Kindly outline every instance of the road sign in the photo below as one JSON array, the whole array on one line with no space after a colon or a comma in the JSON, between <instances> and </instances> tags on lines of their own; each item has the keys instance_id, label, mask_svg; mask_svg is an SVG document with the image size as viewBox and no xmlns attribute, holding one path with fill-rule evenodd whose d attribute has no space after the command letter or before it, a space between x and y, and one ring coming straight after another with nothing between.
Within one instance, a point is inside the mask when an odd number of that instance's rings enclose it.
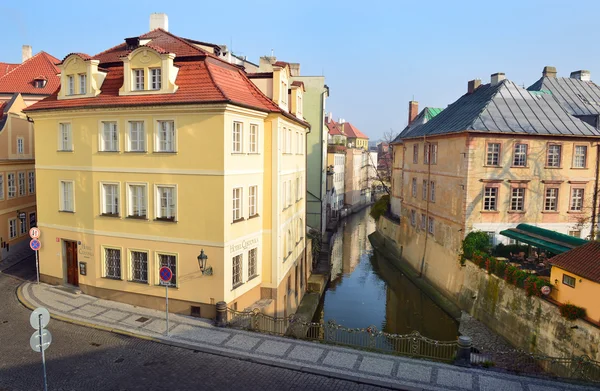
<instances>
[{"instance_id":1,"label":"road sign","mask_svg":"<svg viewBox=\"0 0 600 391\"><path fill-rule=\"evenodd\" d=\"M41 242L37 239L32 239L30 242L30 248L35 251L38 251L41 247Z\"/></svg>"},{"instance_id":2,"label":"road sign","mask_svg":"<svg viewBox=\"0 0 600 391\"><path fill-rule=\"evenodd\" d=\"M48 329L42 329L41 333L41 350L40 347L40 331L35 331L32 335L30 339L30 345L32 349L36 352L41 352L49 347L52 341L52 336Z\"/></svg>"},{"instance_id":3,"label":"road sign","mask_svg":"<svg viewBox=\"0 0 600 391\"><path fill-rule=\"evenodd\" d=\"M38 239L40 236L40 230L38 228L34 227L30 229L29 234L32 239Z\"/></svg>"},{"instance_id":4,"label":"road sign","mask_svg":"<svg viewBox=\"0 0 600 391\"><path fill-rule=\"evenodd\" d=\"M548 286L543 286L541 289L542 294L547 295L549 295L551 291L551 288Z\"/></svg>"},{"instance_id":5,"label":"road sign","mask_svg":"<svg viewBox=\"0 0 600 391\"><path fill-rule=\"evenodd\" d=\"M40 326L40 314L41 316L41 327L43 328L47 326L49 322L50 318L50 316L49 312L46 308L40 307L38 307L31 313L30 320L31 327L37 330Z\"/></svg>"},{"instance_id":6,"label":"road sign","mask_svg":"<svg viewBox=\"0 0 600 391\"><path fill-rule=\"evenodd\" d=\"M164 283L168 283L171 281L172 277L172 272L170 268L165 266L164 266L160 268L159 272L160 280Z\"/></svg>"}]
</instances>

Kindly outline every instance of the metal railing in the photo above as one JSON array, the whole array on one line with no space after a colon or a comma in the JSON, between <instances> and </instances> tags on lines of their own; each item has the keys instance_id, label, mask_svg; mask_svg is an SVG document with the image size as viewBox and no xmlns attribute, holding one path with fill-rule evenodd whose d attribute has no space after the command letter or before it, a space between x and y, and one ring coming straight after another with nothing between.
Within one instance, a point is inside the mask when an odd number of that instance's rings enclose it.
<instances>
[{"instance_id":1,"label":"metal railing","mask_svg":"<svg viewBox=\"0 0 600 391\"><path fill-rule=\"evenodd\" d=\"M227 309L227 325L230 327L236 328L277 335L285 335L286 332L292 320L293 316L282 318L276 318L262 313L257 308L252 311L238 311L228 308Z\"/></svg>"}]
</instances>

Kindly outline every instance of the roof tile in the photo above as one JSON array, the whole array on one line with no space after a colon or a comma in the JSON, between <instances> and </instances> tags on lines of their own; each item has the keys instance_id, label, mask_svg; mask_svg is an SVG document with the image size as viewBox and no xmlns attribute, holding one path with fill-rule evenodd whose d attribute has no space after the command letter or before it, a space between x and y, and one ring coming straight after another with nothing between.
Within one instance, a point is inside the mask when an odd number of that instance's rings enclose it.
<instances>
[{"instance_id":1,"label":"roof tile","mask_svg":"<svg viewBox=\"0 0 600 391\"><path fill-rule=\"evenodd\" d=\"M600 283L600 242L595 241L591 241L586 244L563 253L554 257L549 260L550 263L567 271L590 280Z\"/></svg>"},{"instance_id":2,"label":"roof tile","mask_svg":"<svg viewBox=\"0 0 600 391\"><path fill-rule=\"evenodd\" d=\"M42 51L21 64L19 64L4 75L0 77L0 93L14 93L48 95L56 91L60 84L58 75L60 71L57 65L60 61L54 57ZM41 88L35 88L33 81L41 76L47 77L47 82L45 86Z\"/></svg>"},{"instance_id":3,"label":"roof tile","mask_svg":"<svg viewBox=\"0 0 600 391\"><path fill-rule=\"evenodd\" d=\"M368 139L368 137L350 123L348 122L344 122L341 126L343 133L349 138L357 138Z\"/></svg>"}]
</instances>

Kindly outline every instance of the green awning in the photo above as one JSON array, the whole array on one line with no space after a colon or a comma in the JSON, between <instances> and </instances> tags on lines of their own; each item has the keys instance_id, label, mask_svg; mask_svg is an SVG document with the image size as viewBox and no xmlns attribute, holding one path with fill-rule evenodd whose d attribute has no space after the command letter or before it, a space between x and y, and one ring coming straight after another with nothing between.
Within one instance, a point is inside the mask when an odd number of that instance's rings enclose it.
<instances>
[{"instance_id":1,"label":"green awning","mask_svg":"<svg viewBox=\"0 0 600 391\"><path fill-rule=\"evenodd\" d=\"M502 235L539 248L546 250L555 254L560 254L582 245L589 241L574 237L527 224L519 224L516 228L512 228L501 231L500 234Z\"/></svg>"}]
</instances>

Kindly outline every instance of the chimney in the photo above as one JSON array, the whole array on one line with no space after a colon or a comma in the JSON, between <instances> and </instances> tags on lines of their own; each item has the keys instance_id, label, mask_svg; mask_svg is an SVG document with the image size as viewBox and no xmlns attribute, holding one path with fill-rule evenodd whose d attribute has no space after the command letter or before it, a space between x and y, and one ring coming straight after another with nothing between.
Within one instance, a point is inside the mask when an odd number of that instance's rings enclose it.
<instances>
[{"instance_id":1,"label":"chimney","mask_svg":"<svg viewBox=\"0 0 600 391\"><path fill-rule=\"evenodd\" d=\"M32 57L32 47L29 45L23 45L22 48L22 62L24 62Z\"/></svg>"},{"instance_id":2,"label":"chimney","mask_svg":"<svg viewBox=\"0 0 600 391\"><path fill-rule=\"evenodd\" d=\"M332 112L329 112L328 116L326 118L326 123L328 123L332 122L333 118L333 116Z\"/></svg>"},{"instance_id":3,"label":"chimney","mask_svg":"<svg viewBox=\"0 0 600 391\"><path fill-rule=\"evenodd\" d=\"M586 70L580 70L572 72L571 71L570 78L577 79L583 81L591 81L591 76L590 71Z\"/></svg>"},{"instance_id":4,"label":"chimney","mask_svg":"<svg viewBox=\"0 0 600 391\"><path fill-rule=\"evenodd\" d=\"M543 77L554 78L556 78L557 71L555 67L551 66L545 66L543 70Z\"/></svg>"},{"instance_id":5,"label":"chimney","mask_svg":"<svg viewBox=\"0 0 600 391\"><path fill-rule=\"evenodd\" d=\"M291 76L300 76L300 64L298 63L290 63L289 66L290 66L290 70Z\"/></svg>"},{"instance_id":6,"label":"chimney","mask_svg":"<svg viewBox=\"0 0 600 391\"><path fill-rule=\"evenodd\" d=\"M468 83L468 93L471 94L481 85L481 80L479 79L473 79L475 80L470 80Z\"/></svg>"},{"instance_id":7,"label":"chimney","mask_svg":"<svg viewBox=\"0 0 600 391\"><path fill-rule=\"evenodd\" d=\"M154 30L158 28L160 28L166 31L168 31L168 18L167 14L163 13L154 13L150 15L150 22L149 24L150 30Z\"/></svg>"},{"instance_id":8,"label":"chimney","mask_svg":"<svg viewBox=\"0 0 600 391\"><path fill-rule=\"evenodd\" d=\"M418 115L418 102L416 101L409 101L408 118L408 124L410 125Z\"/></svg>"},{"instance_id":9,"label":"chimney","mask_svg":"<svg viewBox=\"0 0 600 391\"><path fill-rule=\"evenodd\" d=\"M498 84L502 81L505 80L505 74L503 73L496 73L491 75L491 85L493 86Z\"/></svg>"}]
</instances>

